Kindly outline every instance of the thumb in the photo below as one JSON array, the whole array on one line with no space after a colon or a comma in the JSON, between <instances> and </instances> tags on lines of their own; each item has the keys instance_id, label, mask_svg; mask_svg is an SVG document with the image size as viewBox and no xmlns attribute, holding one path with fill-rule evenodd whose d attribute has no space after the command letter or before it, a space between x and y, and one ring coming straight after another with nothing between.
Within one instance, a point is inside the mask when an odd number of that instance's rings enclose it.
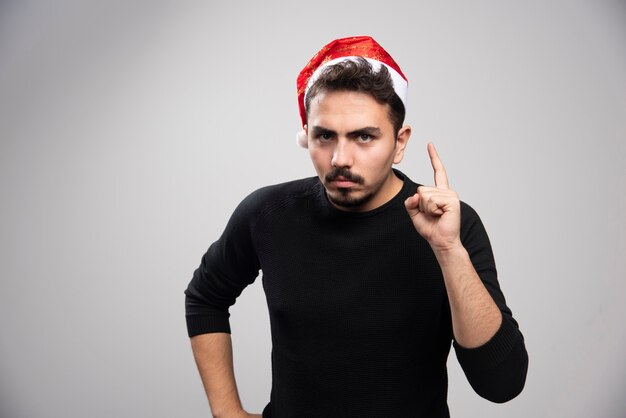
<instances>
[{"instance_id":1,"label":"thumb","mask_svg":"<svg viewBox=\"0 0 626 418\"><path fill-rule=\"evenodd\" d=\"M416 194L407 198L404 203L407 211L410 217L413 217L419 213L419 207L420 195L416 193Z\"/></svg>"}]
</instances>

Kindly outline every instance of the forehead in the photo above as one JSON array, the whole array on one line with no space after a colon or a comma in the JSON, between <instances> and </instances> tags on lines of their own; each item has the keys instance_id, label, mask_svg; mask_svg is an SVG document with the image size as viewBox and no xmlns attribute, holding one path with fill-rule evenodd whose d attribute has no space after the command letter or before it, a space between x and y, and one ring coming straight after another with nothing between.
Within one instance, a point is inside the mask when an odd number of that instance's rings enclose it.
<instances>
[{"instance_id":1,"label":"forehead","mask_svg":"<svg viewBox=\"0 0 626 418\"><path fill-rule=\"evenodd\" d=\"M389 104L379 104L373 97L365 93L350 91L335 91L331 92L322 92L312 98L308 112L308 126L322 126L330 128L330 125L340 125L350 129L357 129L363 126L377 126L384 130L392 126L389 114Z\"/></svg>"}]
</instances>

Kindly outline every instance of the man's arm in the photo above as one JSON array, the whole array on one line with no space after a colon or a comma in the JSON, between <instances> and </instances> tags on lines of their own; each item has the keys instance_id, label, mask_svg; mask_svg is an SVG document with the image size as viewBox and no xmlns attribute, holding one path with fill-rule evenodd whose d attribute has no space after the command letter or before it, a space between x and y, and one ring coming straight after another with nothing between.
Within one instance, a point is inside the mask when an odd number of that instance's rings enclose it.
<instances>
[{"instance_id":1,"label":"man's arm","mask_svg":"<svg viewBox=\"0 0 626 418\"><path fill-rule=\"evenodd\" d=\"M475 270L466 249L462 246L443 251L434 251L441 268L443 275L450 306L454 336L457 343L465 348L475 348L483 345L493 337L501 326L502 315L498 307L488 292Z\"/></svg>"},{"instance_id":2,"label":"man's arm","mask_svg":"<svg viewBox=\"0 0 626 418\"><path fill-rule=\"evenodd\" d=\"M504 402L516 396L524 387L528 361L523 339L499 289L488 240L479 220L474 221L472 238L461 240L461 204L456 193L449 189L446 172L433 145L429 143L428 150L435 176L435 187L419 187L416 194L406 199L405 206L418 233L428 241L437 259L443 274L450 307L457 357L470 383L478 394L495 402ZM479 262L483 278L478 274L473 261ZM494 267L489 271L485 271L485 265ZM467 249L463 243L471 245ZM492 261L485 264L486 259Z\"/></svg>"},{"instance_id":3,"label":"man's arm","mask_svg":"<svg viewBox=\"0 0 626 418\"><path fill-rule=\"evenodd\" d=\"M209 333L195 336L191 338L191 344L194 356L208 399L212 413L215 418L261 418L260 414L250 414L244 411L239 397L234 374L231 336L227 333Z\"/></svg>"},{"instance_id":4,"label":"man's arm","mask_svg":"<svg viewBox=\"0 0 626 418\"><path fill-rule=\"evenodd\" d=\"M246 286L253 283L259 272L260 266L253 243L252 223L258 214L258 193L253 193L241 202L233 213L224 231L218 240L212 244L202 258L200 265L194 272L193 277L185 292L185 307L187 328L194 356L213 415L220 418L262 417L243 412L234 376L229 310Z\"/></svg>"},{"instance_id":5,"label":"man's arm","mask_svg":"<svg viewBox=\"0 0 626 418\"><path fill-rule=\"evenodd\" d=\"M485 343L494 336L502 321L501 312L480 279L473 266L469 256L461 241L460 233L461 225L461 205L456 193L449 189L447 175L433 144L429 144L428 149L435 176L435 187L420 186L417 193L404 203L416 229L430 244L441 268L443 274L451 310L454 337L458 344L467 348L477 347Z\"/></svg>"}]
</instances>

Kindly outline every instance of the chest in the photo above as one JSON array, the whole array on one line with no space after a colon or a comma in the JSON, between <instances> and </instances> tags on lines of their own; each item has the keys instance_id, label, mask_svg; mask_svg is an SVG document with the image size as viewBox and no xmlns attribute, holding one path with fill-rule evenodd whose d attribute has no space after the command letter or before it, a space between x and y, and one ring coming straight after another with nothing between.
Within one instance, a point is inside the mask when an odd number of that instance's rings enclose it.
<instances>
[{"instance_id":1,"label":"chest","mask_svg":"<svg viewBox=\"0 0 626 418\"><path fill-rule=\"evenodd\" d=\"M314 219L280 219L266 226L263 239L257 245L263 277L263 283L272 322L297 333L304 329L323 328L331 339L346 335L383 338L401 332L418 332L428 334L430 329L435 329L446 297L441 271L427 242L417 234L408 217L397 216L379 220L341 221L331 222Z\"/></svg>"}]
</instances>

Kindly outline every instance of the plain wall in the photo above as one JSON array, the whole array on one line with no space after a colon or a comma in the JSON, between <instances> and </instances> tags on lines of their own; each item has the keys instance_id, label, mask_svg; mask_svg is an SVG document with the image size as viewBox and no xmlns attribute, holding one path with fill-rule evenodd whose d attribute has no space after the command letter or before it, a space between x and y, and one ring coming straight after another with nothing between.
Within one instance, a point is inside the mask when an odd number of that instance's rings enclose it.
<instances>
[{"instance_id":1,"label":"plain wall","mask_svg":"<svg viewBox=\"0 0 626 418\"><path fill-rule=\"evenodd\" d=\"M201 417L210 415L186 335L182 294L205 249L218 237L237 202L259 186L315 175L306 151L296 146L295 133L300 129L295 90L296 74L322 45L337 37L370 34L392 54L410 80L407 122L413 126L413 136L400 169L418 182L433 183L425 143L434 141L447 168L452 187L481 214L493 244L503 290L525 336L531 360L526 388L518 398L504 405L491 404L473 393L451 352L449 402L454 417L623 417L626 410L626 326L626 283L626 6L623 1L528 1L523 2L319 1L311 3L291 2L130 1L90 2L2 1L0 5L0 412L2 418L60 417ZM270 386L270 340L267 310L261 284L258 279L231 308L236 374L245 408L258 413L268 401Z\"/></svg>"}]
</instances>

